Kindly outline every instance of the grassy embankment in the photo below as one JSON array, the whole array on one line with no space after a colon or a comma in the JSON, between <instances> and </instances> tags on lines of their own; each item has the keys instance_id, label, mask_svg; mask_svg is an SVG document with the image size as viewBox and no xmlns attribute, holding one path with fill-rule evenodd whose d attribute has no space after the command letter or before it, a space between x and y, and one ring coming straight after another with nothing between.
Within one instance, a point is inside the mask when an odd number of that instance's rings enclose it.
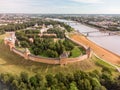
<instances>
[{"instance_id":1,"label":"grassy embankment","mask_svg":"<svg viewBox=\"0 0 120 90\"><path fill-rule=\"evenodd\" d=\"M92 71L96 69L99 70L101 70L103 66L110 68L111 68L112 71L115 71L115 69L111 66L104 62L100 60L99 60L95 57L94 56L90 59L85 60L78 63L79 62L71 64L70 64L62 67L58 65L49 65L35 62L27 60L26 60L23 58L10 51L8 47L4 45L3 41L4 35L1 35L0 38L0 73L6 73L6 72L19 75L19 73L24 71L28 73L30 74L28 75L34 75L36 73L42 73L44 75L49 73L53 73L54 74L60 72L66 73L67 70L68 73L75 72L73 71L77 70Z\"/></svg>"},{"instance_id":2,"label":"grassy embankment","mask_svg":"<svg viewBox=\"0 0 120 90\"><path fill-rule=\"evenodd\" d=\"M84 54L84 52L86 51L82 50L82 48L75 46L77 47L73 47L75 48L71 51L71 54L70 58L73 58L78 57L83 54Z\"/></svg>"}]
</instances>

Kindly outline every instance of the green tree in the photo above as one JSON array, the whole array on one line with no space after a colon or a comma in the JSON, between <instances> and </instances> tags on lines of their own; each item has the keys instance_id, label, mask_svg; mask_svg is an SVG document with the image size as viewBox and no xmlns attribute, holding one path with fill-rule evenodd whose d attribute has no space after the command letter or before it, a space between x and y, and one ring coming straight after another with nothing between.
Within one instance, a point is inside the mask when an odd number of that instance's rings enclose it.
<instances>
[{"instance_id":1,"label":"green tree","mask_svg":"<svg viewBox=\"0 0 120 90\"><path fill-rule=\"evenodd\" d=\"M77 86L76 86L75 82L71 82L73 83L70 83L70 89L68 90L78 90Z\"/></svg>"},{"instance_id":2,"label":"green tree","mask_svg":"<svg viewBox=\"0 0 120 90\"><path fill-rule=\"evenodd\" d=\"M39 87L44 87L44 82L45 84L44 79L42 75L37 73L35 76Z\"/></svg>"},{"instance_id":3,"label":"green tree","mask_svg":"<svg viewBox=\"0 0 120 90\"><path fill-rule=\"evenodd\" d=\"M83 80L79 80L78 83L78 89L81 90L92 90L92 87L89 80L87 79L81 79Z\"/></svg>"},{"instance_id":4,"label":"green tree","mask_svg":"<svg viewBox=\"0 0 120 90\"><path fill-rule=\"evenodd\" d=\"M31 87L32 86L34 86L36 88L38 83L37 82L36 76L35 78L34 76L30 78Z\"/></svg>"},{"instance_id":5,"label":"green tree","mask_svg":"<svg viewBox=\"0 0 120 90\"><path fill-rule=\"evenodd\" d=\"M92 78L91 81L91 83L93 90L95 90L99 89L101 86L100 82L96 79L98 78ZM98 89L96 89L96 88L97 88Z\"/></svg>"},{"instance_id":6,"label":"green tree","mask_svg":"<svg viewBox=\"0 0 120 90\"><path fill-rule=\"evenodd\" d=\"M58 57L58 53L55 51L49 49L46 51L47 55L48 56L54 58Z\"/></svg>"},{"instance_id":7,"label":"green tree","mask_svg":"<svg viewBox=\"0 0 120 90\"><path fill-rule=\"evenodd\" d=\"M26 83L22 82L21 81L18 89L19 90L27 90L27 88Z\"/></svg>"},{"instance_id":8,"label":"green tree","mask_svg":"<svg viewBox=\"0 0 120 90\"><path fill-rule=\"evenodd\" d=\"M13 80L12 84L11 84L13 89L16 90L19 88L19 82L17 80Z\"/></svg>"},{"instance_id":9,"label":"green tree","mask_svg":"<svg viewBox=\"0 0 120 90\"><path fill-rule=\"evenodd\" d=\"M21 41L20 43L23 48L28 48L29 46L29 44L25 41Z\"/></svg>"},{"instance_id":10,"label":"green tree","mask_svg":"<svg viewBox=\"0 0 120 90\"><path fill-rule=\"evenodd\" d=\"M66 50L69 51L73 49L74 47L73 42L72 44L69 40L65 39L63 43L63 45L64 45Z\"/></svg>"},{"instance_id":11,"label":"green tree","mask_svg":"<svg viewBox=\"0 0 120 90\"><path fill-rule=\"evenodd\" d=\"M25 82L23 83L28 83L28 73L24 72L21 72L20 77L21 81Z\"/></svg>"},{"instance_id":12,"label":"green tree","mask_svg":"<svg viewBox=\"0 0 120 90\"><path fill-rule=\"evenodd\" d=\"M47 86L50 87L55 84L57 83L57 82L53 76L52 74L47 74L49 75L46 75Z\"/></svg>"}]
</instances>

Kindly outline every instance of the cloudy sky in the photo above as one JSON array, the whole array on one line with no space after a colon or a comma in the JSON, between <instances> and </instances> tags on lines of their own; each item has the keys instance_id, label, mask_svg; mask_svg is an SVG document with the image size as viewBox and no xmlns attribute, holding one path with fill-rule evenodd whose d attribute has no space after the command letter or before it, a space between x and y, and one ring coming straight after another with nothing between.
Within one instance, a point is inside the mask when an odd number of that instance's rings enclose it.
<instances>
[{"instance_id":1,"label":"cloudy sky","mask_svg":"<svg viewBox=\"0 0 120 90\"><path fill-rule=\"evenodd\" d=\"M0 13L51 13L62 14L60 13L65 14L120 14L120 0L0 0Z\"/></svg>"}]
</instances>

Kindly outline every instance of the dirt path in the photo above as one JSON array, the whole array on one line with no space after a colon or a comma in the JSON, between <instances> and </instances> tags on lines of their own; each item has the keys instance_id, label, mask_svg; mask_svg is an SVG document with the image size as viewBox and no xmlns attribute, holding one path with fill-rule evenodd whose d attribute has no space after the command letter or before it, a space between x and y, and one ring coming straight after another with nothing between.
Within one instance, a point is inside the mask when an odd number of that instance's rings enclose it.
<instances>
[{"instance_id":1,"label":"dirt path","mask_svg":"<svg viewBox=\"0 0 120 90\"><path fill-rule=\"evenodd\" d=\"M89 47L89 45L94 52L95 53L101 58L113 64L119 65L120 67L120 56L118 56L111 52L97 45L91 41L89 40L85 37L79 34L72 34L71 37L73 39Z\"/></svg>"}]
</instances>

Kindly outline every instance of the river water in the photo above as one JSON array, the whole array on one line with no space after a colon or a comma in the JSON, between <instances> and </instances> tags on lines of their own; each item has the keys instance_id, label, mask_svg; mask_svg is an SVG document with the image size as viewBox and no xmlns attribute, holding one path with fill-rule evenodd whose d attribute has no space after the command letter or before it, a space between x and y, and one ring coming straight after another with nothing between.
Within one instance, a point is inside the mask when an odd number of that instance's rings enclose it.
<instances>
[{"instance_id":1,"label":"river water","mask_svg":"<svg viewBox=\"0 0 120 90\"><path fill-rule=\"evenodd\" d=\"M109 35L109 33L108 32L104 33L106 32L100 32L98 29L87 26L80 23L77 23L77 24L74 22L66 20L60 19L54 19L54 20L66 23L76 30L85 35L87 35L87 33L89 33L87 37L88 39L100 46L116 54L120 56L120 36L118 35Z\"/></svg>"}]
</instances>

